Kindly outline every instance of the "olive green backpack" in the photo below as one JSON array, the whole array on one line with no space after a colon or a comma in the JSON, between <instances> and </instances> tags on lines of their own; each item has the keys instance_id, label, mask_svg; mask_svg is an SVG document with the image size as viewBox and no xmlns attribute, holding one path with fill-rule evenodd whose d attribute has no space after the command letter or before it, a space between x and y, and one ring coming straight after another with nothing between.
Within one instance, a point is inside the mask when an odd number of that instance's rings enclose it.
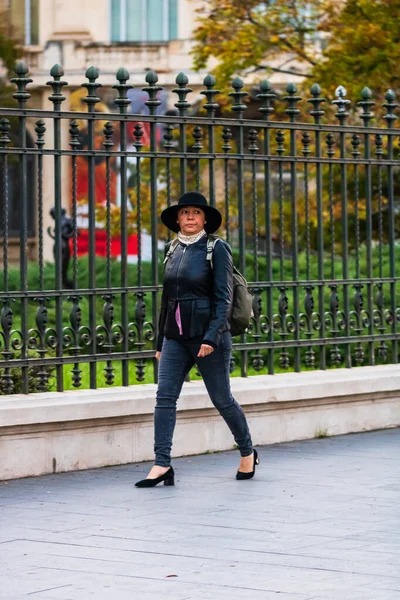
<instances>
[{"instance_id":1,"label":"olive green backpack","mask_svg":"<svg viewBox=\"0 0 400 600\"><path fill-rule=\"evenodd\" d=\"M253 297L248 288L247 281L235 266L233 266L233 293L232 310L230 318L230 331L232 336L243 334L247 332L252 314L252 305ZM207 244L207 260L209 260L213 269L213 251L216 243L223 238L209 234Z\"/></svg>"}]
</instances>

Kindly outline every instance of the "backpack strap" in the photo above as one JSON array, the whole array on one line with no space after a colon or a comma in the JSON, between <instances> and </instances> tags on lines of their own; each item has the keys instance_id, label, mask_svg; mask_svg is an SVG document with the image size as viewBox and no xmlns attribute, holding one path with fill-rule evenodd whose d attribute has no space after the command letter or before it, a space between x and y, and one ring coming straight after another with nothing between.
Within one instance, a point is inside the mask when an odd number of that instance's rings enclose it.
<instances>
[{"instance_id":1,"label":"backpack strap","mask_svg":"<svg viewBox=\"0 0 400 600\"><path fill-rule=\"evenodd\" d=\"M164 266L165 264L171 256L179 244L179 240L180 239L176 238L170 244L164 260L163 262Z\"/></svg>"},{"instance_id":2,"label":"backpack strap","mask_svg":"<svg viewBox=\"0 0 400 600\"><path fill-rule=\"evenodd\" d=\"M206 259L210 261L210 264L212 270L213 268L213 251L216 244L220 238L212 236L208 236L207 243L207 252Z\"/></svg>"},{"instance_id":3,"label":"backpack strap","mask_svg":"<svg viewBox=\"0 0 400 600\"><path fill-rule=\"evenodd\" d=\"M216 244L221 238L212 236L208 236L207 243L207 250L206 259L210 261L211 269L213 269L213 251ZM179 244L179 239L175 238L170 244L167 251L165 258L163 262L164 266L175 250Z\"/></svg>"}]
</instances>

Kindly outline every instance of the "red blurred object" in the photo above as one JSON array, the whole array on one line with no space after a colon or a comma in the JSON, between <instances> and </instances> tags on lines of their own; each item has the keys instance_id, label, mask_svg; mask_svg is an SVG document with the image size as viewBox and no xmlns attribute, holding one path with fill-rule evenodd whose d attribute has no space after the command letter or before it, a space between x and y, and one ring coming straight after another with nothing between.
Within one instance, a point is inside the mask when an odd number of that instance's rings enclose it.
<instances>
[{"instance_id":1,"label":"red blurred object","mask_svg":"<svg viewBox=\"0 0 400 600\"><path fill-rule=\"evenodd\" d=\"M105 257L107 254L107 242L106 231L102 229L97 229L95 233L95 252L97 256ZM84 230L80 229L78 237L78 256L86 255L89 251L89 239L88 230ZM138 245L137 234L128 236L127 242L127 256L137 256L138 250ZM117 257L121 255L121 238L119 235L111 237L111 257Z\"/></svg>"}]
</instances>

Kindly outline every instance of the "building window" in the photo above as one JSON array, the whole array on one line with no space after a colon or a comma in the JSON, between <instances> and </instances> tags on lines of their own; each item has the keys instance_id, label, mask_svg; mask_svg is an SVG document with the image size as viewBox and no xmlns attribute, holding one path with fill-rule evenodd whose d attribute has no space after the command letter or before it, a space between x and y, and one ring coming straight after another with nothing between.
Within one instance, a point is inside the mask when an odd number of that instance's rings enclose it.
<instances>
[{"instance_id":1,"label":"building window","mask_svg":"<svg viewBox=\"0 0 400 600\"><path fill-rule=\"evenodd\" d=\"M177 6L178 0L111 0L111 40L118 42L159 42L172 40L177 38L178 15Z\"/></svg>"},{"instance_id":2,"label":"building window","mask_svg":"<svg viewBox=\"0 0 400 600\"><path fill-rule=\"evenodd\" d=\"M33 45L37 45L39 42L39 0L8 0L8 4L10 16L10 21L13 33L18 40L26 46Z\"/></svg>"}]
</instances>

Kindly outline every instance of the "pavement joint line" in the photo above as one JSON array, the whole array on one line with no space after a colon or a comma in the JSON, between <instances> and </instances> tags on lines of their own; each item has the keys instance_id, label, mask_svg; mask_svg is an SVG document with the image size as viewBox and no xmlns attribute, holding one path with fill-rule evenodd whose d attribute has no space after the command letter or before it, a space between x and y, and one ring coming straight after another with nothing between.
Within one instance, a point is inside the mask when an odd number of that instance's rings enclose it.
<instances>
[{"instance_id":1,"label":"pavement joint line","mask_svg":"<svg viewBox=\"0 0 400 600\"><path fill-rule=\"evenodd\" d=\"M111 546L110 550L117 550L122 553L148 554L153 555L168 556L184 558L189 558L199 560L210 560L210 556L204 556L151 551L120 548L112 548ZM104 547L86 544L74 544L62 542L23 539L18 541L31 541L43 544L66 546L66 547L91 548L100 550L104 550ZM316 571L344 573L349 573L361 575L369 575L365 573L354 571L346 571L342 569L329 569L320 567L302 566L297 566L292 564L290 567L296 569ZM250 551L245 549L226 547L225 545L224 549L240 552L253 552L257 554L262 554L276 556L290 556L295 557L299 555L288 552L277 552L253 550ZM55 554L43 553L43 556L55 556L63 558L70 558L82 560L91 560L101 562L122 562L120 561L107 559L82 556L73 556L62 554ZM127 539L131 541L144 541L136 538L118 538L121 539ZM213 562L228 562L224 559L219 559L213 558ZM286 567L284 564L274 563L269 563L269 565ZM400 577L388 575L390 579L400 579ZM318 558L317 556L301 555L308 558ZM253 560L247 564L253 564ZM314 547L311 545L304 548ZM128 562L122 561L125 564L129 564ZM332 558L329 560L340 560ZM264 563L257 563L263 566Z\"/></svg>"},{"instance_id":2,"label":"pavement joint line","mask_svg":"<svg viewBox=\"0 0 400 600\"><path fill-rule=\"evenodd\" d=\"M40 593L51 591L68 587L71 587L71 584L67 584L65 585L43 589L33 592L31 592L27 593L27 596L31 596Z\"/></svg>"}]
</instances>

